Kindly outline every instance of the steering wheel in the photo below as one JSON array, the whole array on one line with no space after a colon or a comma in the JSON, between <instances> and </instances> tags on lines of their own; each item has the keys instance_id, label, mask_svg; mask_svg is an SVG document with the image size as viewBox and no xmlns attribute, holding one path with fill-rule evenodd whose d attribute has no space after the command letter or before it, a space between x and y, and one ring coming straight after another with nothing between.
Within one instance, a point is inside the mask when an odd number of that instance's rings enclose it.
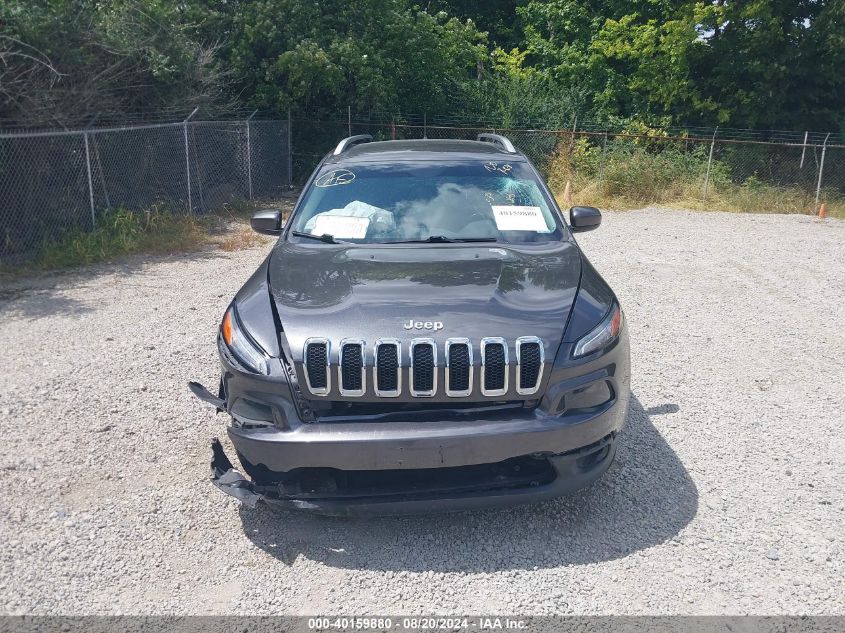
<instances>
[{"instance_id":1,"label":"steering wheel","mask_svg":"<svg viewBox=\"0 0 845 633\"><path fill-rule=\"evenodd\" d=\"M493 219L491 216L490 212L486 212L481 210L475 209L470 212L461 229L463 229L473 224L478 223L490 226L495 233L497 230Z\"/></svg>"}]
</instances>

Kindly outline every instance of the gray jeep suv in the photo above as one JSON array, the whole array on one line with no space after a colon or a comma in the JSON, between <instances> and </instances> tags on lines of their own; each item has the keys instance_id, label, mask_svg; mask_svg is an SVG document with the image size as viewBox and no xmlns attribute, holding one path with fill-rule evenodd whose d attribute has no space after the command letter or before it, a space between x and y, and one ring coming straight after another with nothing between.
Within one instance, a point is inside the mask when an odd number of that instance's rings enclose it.
<instances>
[{"instance_id":1,"label":"gray jeep suv","mask_svg":"<svg viewBox=\"0 0 845 633\"><path fill-rule=\"evenodd\" d=\"M616 438L625 421L629 395L629 347L623 315L614 294L581 252L571 233L597 228L601 213L590 207L572 207L568 224L535 167L503 136L482 134L477 141L417 140L374 142L368 135L346 138L316 167L285 226L278 210L261 211L251 221L255 231L280 236L268 257L239 291L223 317L218 337L222 375L217 396L195 382L189 385L196 396L232 417L227 431L247 479L233 467L218 440L213 440L212 474L215 485L247 504L264 503L331 514L380 514L448 510L540 500L565 494L590 484L605 472L615 456Z\"/></svg>"}]
</instances>

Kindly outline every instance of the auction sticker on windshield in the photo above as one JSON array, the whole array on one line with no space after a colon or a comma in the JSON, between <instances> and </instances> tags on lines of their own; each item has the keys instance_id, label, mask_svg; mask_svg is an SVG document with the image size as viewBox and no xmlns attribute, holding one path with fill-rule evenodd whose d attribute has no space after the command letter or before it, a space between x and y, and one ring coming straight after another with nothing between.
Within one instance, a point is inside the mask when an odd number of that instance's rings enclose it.
<instances>
[{"instance_id":1,"label":"auction sticker on windshield","mask_svg":"<svg viewBox=\"0 0 845 633\"><path fill-rule=\"evenodd\" d=\"M321 235L328 234L339 239L364 239L371 220L365 217L346 216L325 214L316 216L313 228L311 230L311 234L316 235Z\"/></svg>"},{"instance_id":2,"label":"auction sticker on windshield","mask_svg":"<svg viewBox=\"0 0 845 633\"><path fill-rule=\"evenodd\" d=\"M550 232L547 225L541 209L535 206L503 206L491 205L498 231L519 231Z\"/></svg>"}]
</instances>

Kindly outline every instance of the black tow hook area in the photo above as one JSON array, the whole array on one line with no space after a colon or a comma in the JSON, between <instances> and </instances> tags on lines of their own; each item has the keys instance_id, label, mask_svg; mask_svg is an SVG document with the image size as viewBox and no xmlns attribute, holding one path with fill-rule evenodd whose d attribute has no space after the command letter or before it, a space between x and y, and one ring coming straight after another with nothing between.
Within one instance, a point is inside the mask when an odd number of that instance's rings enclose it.
<instances>
[{"instance_id":1,"label":"black tow hook area","mask_svg":"<svg viewBox=\"0 0 845 633\"><path fill-rule=\"evenodd\" d=\"M227 404L225 400L213 395L208 389L199 383L191 380L188 384L190 391L200 400L215 407L218 412L226 411Z\"/></svg>"},{"instance_id":2,"label":"black tow hook area","mask_svg":"<svg viewBox=\"0 0 845 633\"><path fill-rule=\"evenodd\" d=\"M214 437L211 444L212 452L211 468L213 485L225 493L231 495L250 508L254 508L259 500L263 499L263 495L255 491L253 482L247 479L236 470L227 456L219 439Z\"/></svg>"}]
</instances>

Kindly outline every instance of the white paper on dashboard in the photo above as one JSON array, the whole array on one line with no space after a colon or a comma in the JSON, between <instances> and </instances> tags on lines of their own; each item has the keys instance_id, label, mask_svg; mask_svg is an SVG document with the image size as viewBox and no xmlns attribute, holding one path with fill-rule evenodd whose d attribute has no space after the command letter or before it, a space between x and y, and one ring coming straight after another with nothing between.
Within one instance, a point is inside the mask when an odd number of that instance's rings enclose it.
<instances>
[{"instance_id":1,"label":"white paper on dashboard","mask_svg":"<svg viewBox=\"0 0 845 633\"><path fill-rule=\"evenodd\" d=\"M493 205L492 209L498 230L503 231L530 231L548 233L549 229L543 216L542 210L538 207L534 206L499 206Z\"/></svg>"},{"instance_id":2,"label":"white paper on dashboard","mask_svg":"<svg viewBox=\"0 0 845 633\"><path fill-rule=\"evenodd\" d=\"M321 235L328 234L339 239L364 239L371 220L366 217L360 217L336 215L318 215L310 232L313 235Z\"/></svg>"}]
</instances>

